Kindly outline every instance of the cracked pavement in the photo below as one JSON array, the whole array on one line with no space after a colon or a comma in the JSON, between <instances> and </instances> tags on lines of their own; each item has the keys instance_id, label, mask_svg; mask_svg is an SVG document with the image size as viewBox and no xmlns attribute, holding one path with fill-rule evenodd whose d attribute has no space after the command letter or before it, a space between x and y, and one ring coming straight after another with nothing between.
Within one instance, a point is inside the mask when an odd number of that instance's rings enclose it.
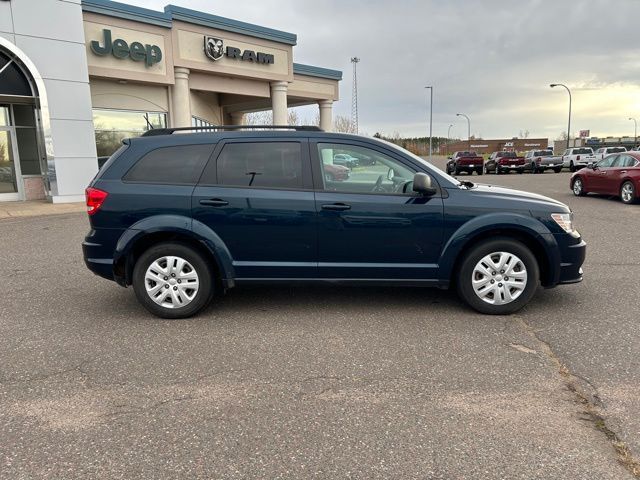
<instances>
[{"instance_id":1,"label":"cracked pavement","mask_svg":"<svg viewBox=\"0 0 640 480\"><path fill-rule=\"evenodd\" d=\"M640 453L640 332L637 294L640 277L640 206L627 207L608 198L573 198L568 188L568 173L540 175L486 176L480 180L536 191L564 201L575 210L578 227L589 244L584 283L539 292L529 306L512 317L486 317L471 312L450 292L418 288L256 287L235 290L194 320L166 321L149 316L137 303L132 292L92 275L83 265L80 244L88 226L84 213L1 220L3 297L0 313L0 478L353 478L502 479L633 479L600 422L637 458Z\"/></svg>"}]
</instances>

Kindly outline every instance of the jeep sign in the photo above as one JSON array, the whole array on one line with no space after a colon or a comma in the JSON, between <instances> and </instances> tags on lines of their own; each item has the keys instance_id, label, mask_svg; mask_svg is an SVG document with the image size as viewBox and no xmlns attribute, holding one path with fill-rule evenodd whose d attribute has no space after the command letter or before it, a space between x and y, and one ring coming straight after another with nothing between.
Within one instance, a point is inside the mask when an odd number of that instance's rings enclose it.
<instances>
[{"instance_id":1,"label":"jeep sign","mask_svg":"<svg viewBox=\"0 0 640 480\"><path fill-rule=\"evenodd\" d=\"M90 48L93 53L100 56L106 56L110 54L119 59L123 59L128 57L137 62L144 61L146 66L150 67L154 64L162 61L162 52L159 46L155 45L143 44L139 42L133 42L129 45L125 40L121 39L112 40L112 34L111 30L103 29L104 45L100 47L100 42L96 40L91 41Z\"/></svg>"}]
</instances>

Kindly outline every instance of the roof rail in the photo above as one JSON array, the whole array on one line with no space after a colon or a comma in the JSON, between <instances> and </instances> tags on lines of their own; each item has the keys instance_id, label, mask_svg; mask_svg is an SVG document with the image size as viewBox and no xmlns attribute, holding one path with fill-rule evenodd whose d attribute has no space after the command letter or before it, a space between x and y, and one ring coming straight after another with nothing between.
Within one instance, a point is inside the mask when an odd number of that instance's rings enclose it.
<instances>
[{"instance_id":1,"label":"roof rail","mask_svg":"<svg viewBox=\"0 0 640 480\"><path fill-rule=\"evenodd\" d=\"M162 135L170 135L176 132L187 131L196 131L209 132L216 131L239 130L284 130L307 131L324 131L316 126L298 126L276 125L211 125L209 126L177 127L151 129L142 134L143 137Z\"/></svg>"}]
</instances>

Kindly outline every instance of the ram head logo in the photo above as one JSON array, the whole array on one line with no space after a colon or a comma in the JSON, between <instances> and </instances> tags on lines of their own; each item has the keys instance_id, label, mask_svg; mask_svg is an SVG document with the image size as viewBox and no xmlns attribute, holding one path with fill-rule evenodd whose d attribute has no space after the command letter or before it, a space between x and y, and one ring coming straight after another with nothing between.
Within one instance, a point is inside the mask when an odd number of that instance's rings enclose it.
<instances>
[{"instance_id":1,"label":"ram head logo","mask_svg":"<svg viewBox=\"0 0 640 480\"><path fill-rule=\"evenodd\" d=\"M204 50L206 55L210 58L215 61L220 59L223 55L223 40L214 37L208 36L204 36Z\"/></svg>"}]
</instances>

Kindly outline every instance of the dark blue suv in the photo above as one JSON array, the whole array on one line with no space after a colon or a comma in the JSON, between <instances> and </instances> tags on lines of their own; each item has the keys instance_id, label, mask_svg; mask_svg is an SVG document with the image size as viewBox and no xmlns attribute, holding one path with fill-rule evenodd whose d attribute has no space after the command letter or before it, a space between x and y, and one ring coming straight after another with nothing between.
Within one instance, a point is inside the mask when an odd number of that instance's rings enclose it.
<instances>
[{"instance_id":1,"label":"dark blue suv","mask_svg":"<svg viewBox=\"0 0 640 480\"><path fill-rule=\"evenodd\" d=\"M572 213L566 205L546 197L503 188L458 181L396 145L370 138L325 132L313 127L212 128L207 131L187 132L176 129L152 130L142 137L128 140L104 165L86 192L91 229L83 244L85 262L92 271L125 287L132 285L139 301L151 312L165 318L186 318L203 309L215 296L236 285L255 283L287 283L324 282L364 285L379 285L455 287L462 298L477 311L490 314L509 314L525 306L540 285L548 287L581 281L586 246L572 224ZM363 159L342 175L335 158Z\"/></svg>"}]
</instances>

